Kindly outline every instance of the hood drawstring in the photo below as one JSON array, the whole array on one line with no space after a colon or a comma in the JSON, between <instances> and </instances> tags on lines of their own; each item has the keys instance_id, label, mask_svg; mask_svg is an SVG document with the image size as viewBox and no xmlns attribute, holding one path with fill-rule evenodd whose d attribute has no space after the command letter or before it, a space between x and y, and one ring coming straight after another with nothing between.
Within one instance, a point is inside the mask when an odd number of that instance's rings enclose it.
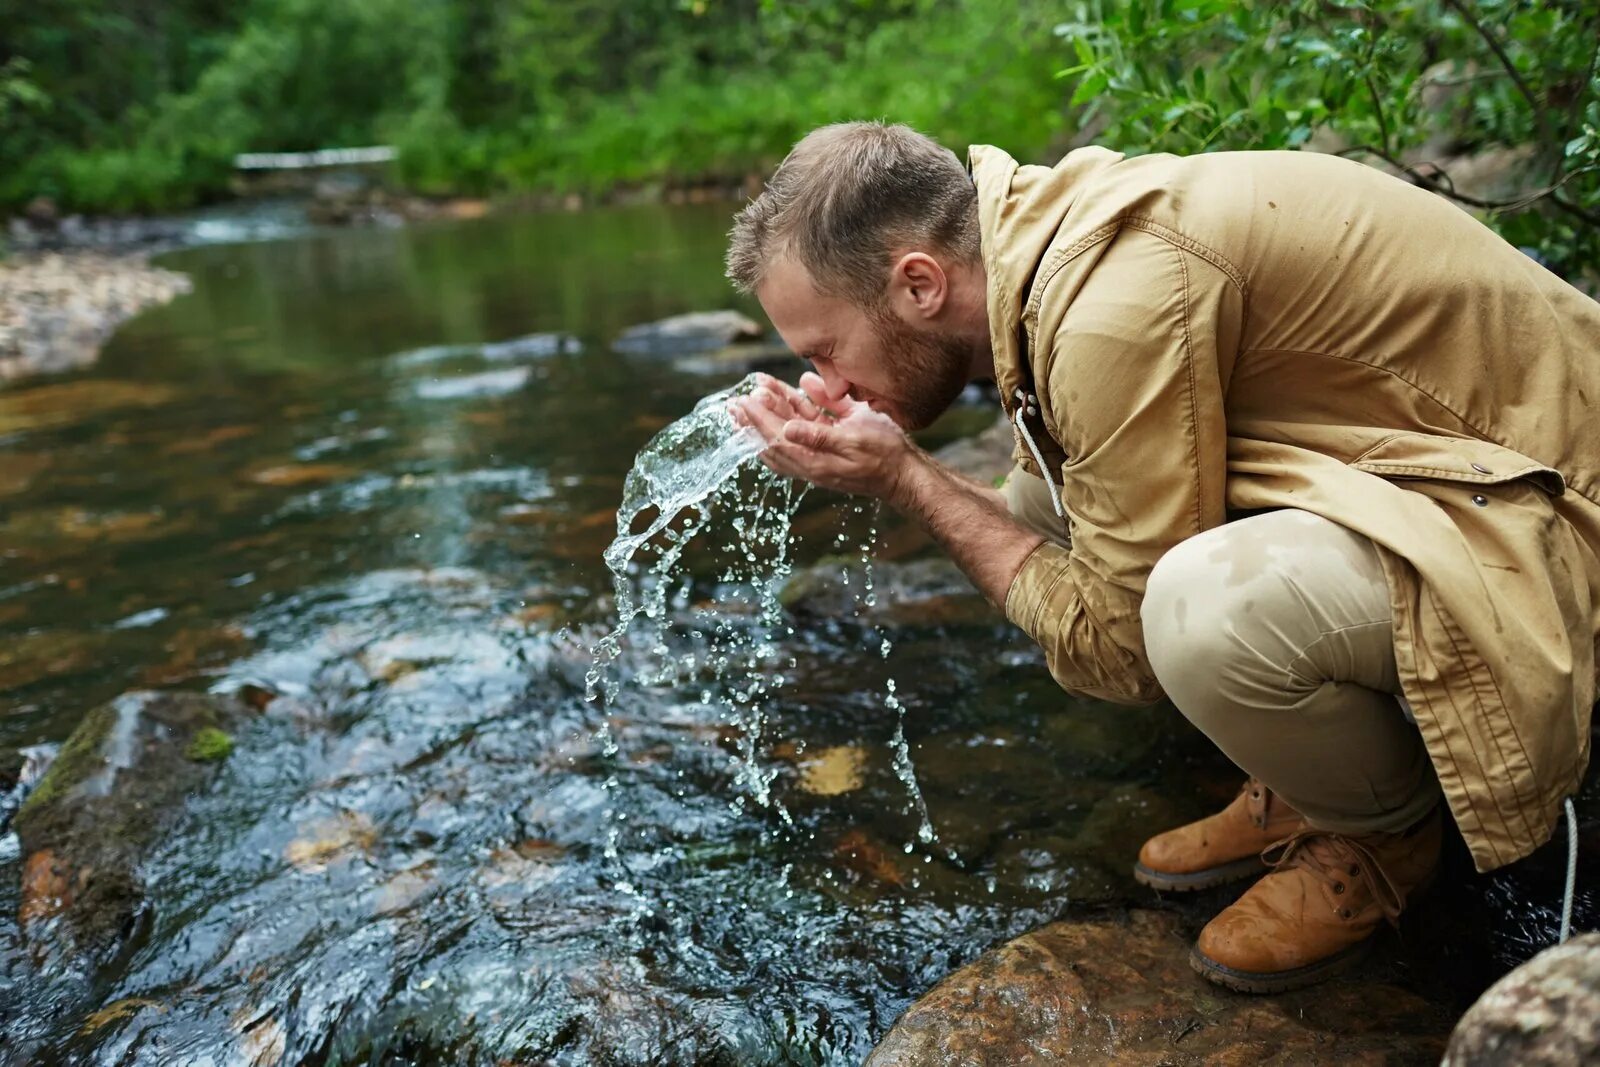
<instances>
[{"instance_id":1,"label":"hood drawstring","mask_svg":"<svg viewBox=\"0 0 1600 1067\"><path fill-rule=\"evenodd\" d=\"M1578 849L1578 825L1573 800L1568 796L1565 800L1565 809L1567 820L1568 860L1561 916L1561 924L1558 944L1565 943L1571 935L1571 923L1574 900Z\"/></svg>"},{"instance_id":2,"label":"hood drawstring","mask_svg":"<svg viewBox=\"0 0 1600 1067\"><path fill-rule=\"evenodd\" d=\"M1014 424L1027 446L1039 469L1041 475L1049 486L1052 506L1057 517L1065 520L1066 516L1060 500L1060 494L1040 451L1024 422L1024 416L1035 417L1039 414L1037 397L1018 387L1015 391L1015 398L1019 403L1014 415Z\"/></svg>"}]
</instances>

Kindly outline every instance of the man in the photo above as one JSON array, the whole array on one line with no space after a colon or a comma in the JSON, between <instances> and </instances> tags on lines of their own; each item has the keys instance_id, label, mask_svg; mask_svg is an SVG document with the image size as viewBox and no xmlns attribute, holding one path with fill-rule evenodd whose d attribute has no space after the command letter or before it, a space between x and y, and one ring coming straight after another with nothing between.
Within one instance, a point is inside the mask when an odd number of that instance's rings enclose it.
<instances>
[{"instance_id":1,"label":"man","mask_svg":"<svg viewBox=\"0 0 1600 1067\"><path fill-rule=\"evenodd\" d=\"M1392 922L1435 870L1445 808L1483 871L1517 860L1545 842L1586 769L1600 619L1600 307L1447 202L1356 162L1301 152L1128 157L1094 147L1073 152L1054 168L1022 166L994 147L972 147L969 166L907 127L854 123L817 129L800 142L732 229L729 277L759 299L786 344L814 365L797 390L771 379L735 413L765 435L772 469L835 489L881 497L922 522L990 599L1043 647L1051 673L1066 690L1131 704L1167 697L1251 777L1225 811L1147 841L1134 871L1143 883L1174 891L1260 876L1200 934L1191 962L1205 977L1240 990L1269 993L1313 983L1354 964L1385 917ZM994 378L1017 432L1017 465L1002 494L967 482L915 447L903 432L929 424L972 379Z\"/></svg>"}]
</instances>

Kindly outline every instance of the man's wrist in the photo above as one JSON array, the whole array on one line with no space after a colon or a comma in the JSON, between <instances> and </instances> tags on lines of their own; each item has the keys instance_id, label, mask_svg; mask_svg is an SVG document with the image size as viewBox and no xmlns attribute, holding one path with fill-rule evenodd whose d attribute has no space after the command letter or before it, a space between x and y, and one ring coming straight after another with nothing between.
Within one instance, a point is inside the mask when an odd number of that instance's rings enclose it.
<instances>
[{"instance_id":1,"label":"man's wrist","mask_svg":"<svg viewBox=\"0 0 1600 1067\"><path fill-rule=\"evenodd\" d=\"M930 475L936 474L936 463L928 453L908 442L908 448L885 498L890 505L903 512L914 514L918 512L918 502L923 498Z\"/></svg>"}]
</instances>

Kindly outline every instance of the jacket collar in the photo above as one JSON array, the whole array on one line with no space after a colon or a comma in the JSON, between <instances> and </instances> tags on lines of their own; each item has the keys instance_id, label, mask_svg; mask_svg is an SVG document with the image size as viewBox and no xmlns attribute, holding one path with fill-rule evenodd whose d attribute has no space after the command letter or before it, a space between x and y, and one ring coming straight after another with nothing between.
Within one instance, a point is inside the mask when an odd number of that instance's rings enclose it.
<instances>
[{"instance_id":1,"label":"jacket collar","mask_svg":"<svg viewBox=\"0 0 1600 1067\"><path fill-rule=\"evenodd\" d=\"M1016 389L1034 390L1022 317L1040 262L1065 221L1086 178L1123 158L1119 153L1096 147L1077 149L1054 167L1020 165L1002 149L978 144L968 149L968 164L978 195L982 256L987 278L987 305L997 387L1008 414L1016 407Z\"/></svg>"}]
</instances>

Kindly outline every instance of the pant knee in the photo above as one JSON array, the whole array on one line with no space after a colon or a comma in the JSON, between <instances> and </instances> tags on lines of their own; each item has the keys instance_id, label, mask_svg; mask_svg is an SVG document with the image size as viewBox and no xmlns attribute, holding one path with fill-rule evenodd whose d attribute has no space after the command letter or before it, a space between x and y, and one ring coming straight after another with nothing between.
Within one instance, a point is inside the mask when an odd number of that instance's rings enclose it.
<instances>
[{"instance_id":1,"label":"pant knee","mask_svg":"<svg viewBox=\"0 0 1600 1067\"><path fill-rule=\"evenodd\" d=\"M1232 618L1247 608L1235 591L1216 579L1212 540L1203 534L1180 543L1162 557L1150 573L1140 612L1148 659L1158 682L1186 717L1209 734L1213 719L1230 703L1227 679L1239 676L1238 661L1259 654L1237 640Z\"/></svg>"}]
</instances>

